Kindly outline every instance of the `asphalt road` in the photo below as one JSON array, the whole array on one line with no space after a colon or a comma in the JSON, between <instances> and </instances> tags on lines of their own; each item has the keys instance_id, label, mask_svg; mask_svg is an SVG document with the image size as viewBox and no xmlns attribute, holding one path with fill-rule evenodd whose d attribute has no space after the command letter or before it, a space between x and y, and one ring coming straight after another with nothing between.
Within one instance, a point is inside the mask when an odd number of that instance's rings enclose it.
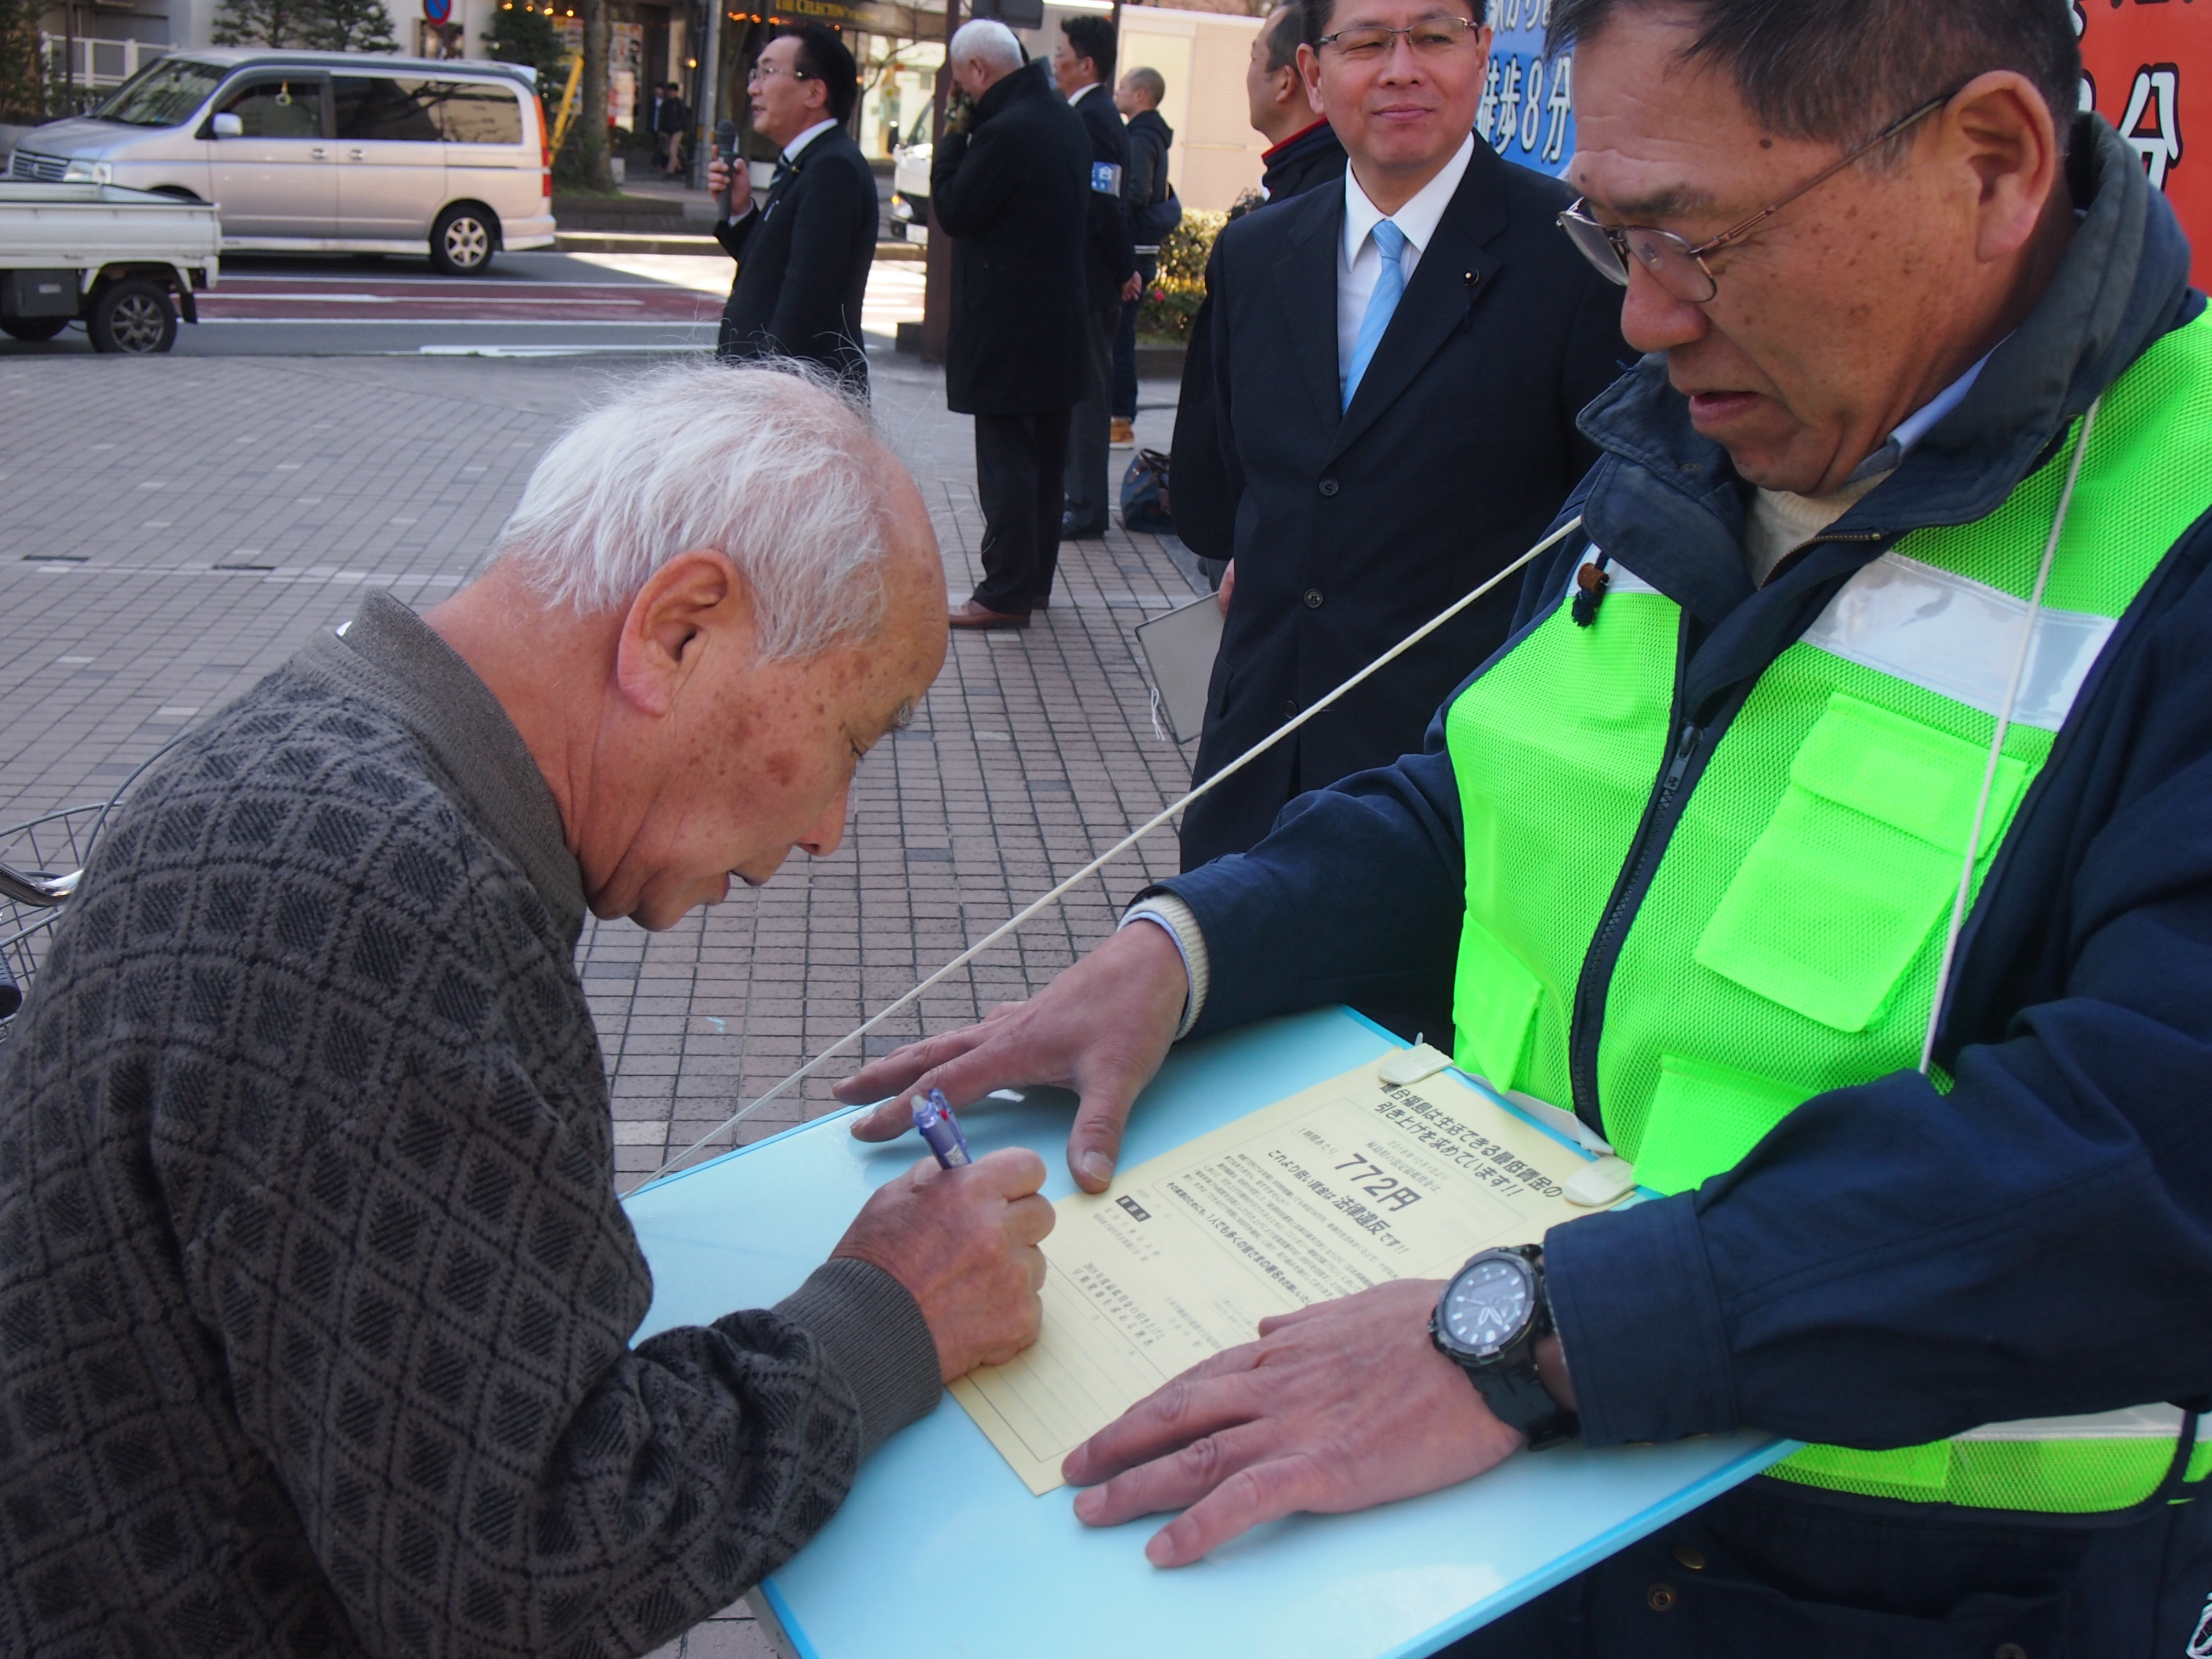
<instances>
[{"instance_id":1,"label":"asphalt road","mask_svg":"<svg viewBox=\"0 0 2212 1659\"><path fill-rule=\"evenodd\" d=\"M199 323L180 325L174 351L178 356L516 356L688 353L712 348L732 266L720 256L631 256L524 252L501 254L483 277L448 279L432 272L427 260L402 257L239 255L225 258L217 287L198 297ZM872 275L866 324L887 349L896 321L920 315L920 265L884 262ZM0 338L0 356L89 356L92 349L81 324L50 342L27 343Z\"/></svg>"}]
</instances>

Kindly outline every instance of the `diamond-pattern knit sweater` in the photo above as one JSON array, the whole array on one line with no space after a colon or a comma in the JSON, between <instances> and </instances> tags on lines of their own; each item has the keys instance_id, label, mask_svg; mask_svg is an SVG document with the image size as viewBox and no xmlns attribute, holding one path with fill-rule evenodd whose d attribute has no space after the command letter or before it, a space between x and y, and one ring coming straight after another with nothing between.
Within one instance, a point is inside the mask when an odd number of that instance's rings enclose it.
<instances>
[{"instance_id":1,"label":"diamond-pattern knit sweater","mask_svg":"<svg viewBox=\"0 0 2212 1659\"><path fill-rule=\"evenodd\" d=\"M325 635L178 748L113 816L0 1063L0 1653L32 1656L636 1655L725 1604L796 1550L834 1511L867 1449L939 1397L934 1346L912 1297L873 1267L832 1261L782 1304L629 1344L652 1297L649 1273L614 1192L611 1115L600 1054L572 960L584 903L550 790L487 687L404 605L378 595L339 638Z\"/></svg>"}]
</instances>

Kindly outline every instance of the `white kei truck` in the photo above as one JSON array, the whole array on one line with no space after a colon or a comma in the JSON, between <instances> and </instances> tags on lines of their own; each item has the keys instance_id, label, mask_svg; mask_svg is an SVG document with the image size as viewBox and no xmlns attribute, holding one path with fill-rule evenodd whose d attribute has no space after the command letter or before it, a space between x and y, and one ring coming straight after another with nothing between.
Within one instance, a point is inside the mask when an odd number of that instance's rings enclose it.
<instances>
[{"instance_id":1,"label":"white kei truck","mask_svg":"<svg viewBox=\"0 0 2212 1659\"><path fill-rule=\"evenodd\" d=\"M52 339L73 321L82 320L94 350L138 355L169 351L175 340L179 318L197 323L195 295L216 284L222 235L218 210L214 204L95 182L40 183L0 179L0 331L21 341Z\"/></svg>"}]
</instances>

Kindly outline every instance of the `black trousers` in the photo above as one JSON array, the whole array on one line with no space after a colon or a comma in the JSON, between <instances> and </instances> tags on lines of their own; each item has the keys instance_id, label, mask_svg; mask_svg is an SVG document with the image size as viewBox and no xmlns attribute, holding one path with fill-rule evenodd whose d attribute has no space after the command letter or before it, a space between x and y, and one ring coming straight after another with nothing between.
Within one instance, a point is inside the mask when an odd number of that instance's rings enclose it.
<instances>
[{"instance_id":1,"label":"black trousers","mask_svg":"<svg viewBox=\"0 0 2212 1659\"><path fill-rule=\"evenodd\" d=\"M978 497L986 520L981 554L986 575L973 594L976 603L1002 614L1025 615L1050 594L1056 566L1062 505L1062 477L1069 431L1069 410L1062 409L1038 413L974 416Z\"/></svg>"},{"instance_id":2,"label":"black trousers","mask_svg":"<svg viewBox=\"0 0 2212 1659\"><path fill-rule=\"evenodd\" d=\"M2203 1497L2122 1524L2086 1528L1970 1523L1952 1511L1922 1519L1898 1512L1905 1506L1839 1504L1773 1480L1755 1479L1441 1651L1440 1659L2195 1659L2212 1653L2212 1502Z\"/></svg>"},{"instance_id":3,"label":"black trousers","mask_svg":"<svg viewBox=\"0 0 2212 1659\"><path fill-rule=\"evenodd\" d=\"M1135 362L1136 325L1143 305L1142 295L1138 300L1122 301L1119 313L1113 360L1114 394L1111 413L1115 418L1133 420L1137 410L1139 392ZM1147 291L1157 276L1158 258L1141 254L1136 260L1137 270Z\"/></svg>"},{"instance_id":4,"label":"black trousers","mask_svg":"<svg viewBox=\"0 0 2212 1659\"><path fill-rule=\"evenodd\" d=\"M1115 338L1121 320L1118 299L1111 307L1087 313L1085 331L1086 392L1072 413L1066 465L1066 511L1081 526L1103 527L1108 518L1109 489L1108 475Z\"/></svg>"}]
</instances>

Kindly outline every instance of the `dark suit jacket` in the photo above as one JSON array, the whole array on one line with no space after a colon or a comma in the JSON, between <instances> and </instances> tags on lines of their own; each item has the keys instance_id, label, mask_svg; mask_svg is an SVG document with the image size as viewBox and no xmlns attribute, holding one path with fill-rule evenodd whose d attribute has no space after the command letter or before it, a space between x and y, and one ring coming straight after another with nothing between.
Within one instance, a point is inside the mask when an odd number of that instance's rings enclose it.
<instances>
[{"instance_id":1,"label":"dark suit jacket","mask_svg":"<svg viewBox=\"0 0 2212 1659\"><path fill-rule=\"evenodd\" d=\"M874 175L860 149L843 130L832 128L807 144L772 206L757 208L737 223L718 222L714 234L739 265L721 323L718 354L729 360L787 356L812 362L865 387L868 374L861 331L862 306L877 235L879 204Z\"/></svg>"},{"instance_id":2,"label":"dark suit jacket","mask_svg":"<svg viewBox=\"0 0 2212 1659\"><path fill-rule=\"evenodd\" d=\"M1178 525L1230 526L1227 543L1192 541L1200 555L1237 559L1237 584L1212 684L1195 772L1203 779L1500 568L1537 538L1596 453L1574 425L1577 411L1617 376L1627 355L1618 330L1621 292L1587 264L1554 223L1573 193L1560 182L1504 161L1478 141L1468 171L1420 259L1348 411L1340 411L1336 290L1345 193L1326 187L1243 217L1221 233L1208 271L1213 319L1211 405L1179 412L1171 483ZM1439 700L1505 640L1519 588L1510 580L1188 810L1182 834L1185 868L1256 843L1291 797L1416 750Z\"/></svg>"},{"instance_id":3,"label":"dark suit jacket","mask_svg":"<svg viewBox=\"0 0 2212 1659\"><path fill-rule=\"evenodd\" d=\"M948 406L953 412L990 415L1027 414L1073 407L1086 385L1084 247L1091 147L1082 121L1052 86L1041 60L1004 77L983 94L966 133L949 132L936 144L932 165L931 207L938 225L952 239L952 297L946 377Z\"/></svg>"},{"instance_id":4,"label":"dark suit jacket","mask_svg":"<svg viewBox=\"0 0 2212 1659\"><path fill-rule=\"evenodd\" d=\"M1212 302L1209 294L1192 319L1179 392L1178 416L1171 448L1170 502L1178 536L1204 558L1217 580L1231 555L1234 503L1220 489L1209 487L1220 471L1211 457L1193 454L1186 467L1193 486L1188 495L1173 483L1188 442L1218 443L1212 409ZM1341 189L1348 157L1327 121L1320 121L1266 153L1262 186L1268 193L1267 200L1229 210L1232 221L1261 207L1277 205L1320 185Z\"/></svg>"},{"instance_id":5,"label":"dark suit jacket","mask_svg":"<svg viewBox=\"0 0 2212 1659\"><path fill-rule=\"evenodd\" d=\"M1119 310L1121 289L1136 268L1125 199L1120 191L1111 194L1092 188L1088 198L1085 272L1089 306L1093 311ZM1114 165L1126 181L1130 162L1126 127L1113 101L1110 89L1101 85L1088 89L1070 106L1081 119L1089 135L1091 162Z\"/></svg>"}]
</instances>

